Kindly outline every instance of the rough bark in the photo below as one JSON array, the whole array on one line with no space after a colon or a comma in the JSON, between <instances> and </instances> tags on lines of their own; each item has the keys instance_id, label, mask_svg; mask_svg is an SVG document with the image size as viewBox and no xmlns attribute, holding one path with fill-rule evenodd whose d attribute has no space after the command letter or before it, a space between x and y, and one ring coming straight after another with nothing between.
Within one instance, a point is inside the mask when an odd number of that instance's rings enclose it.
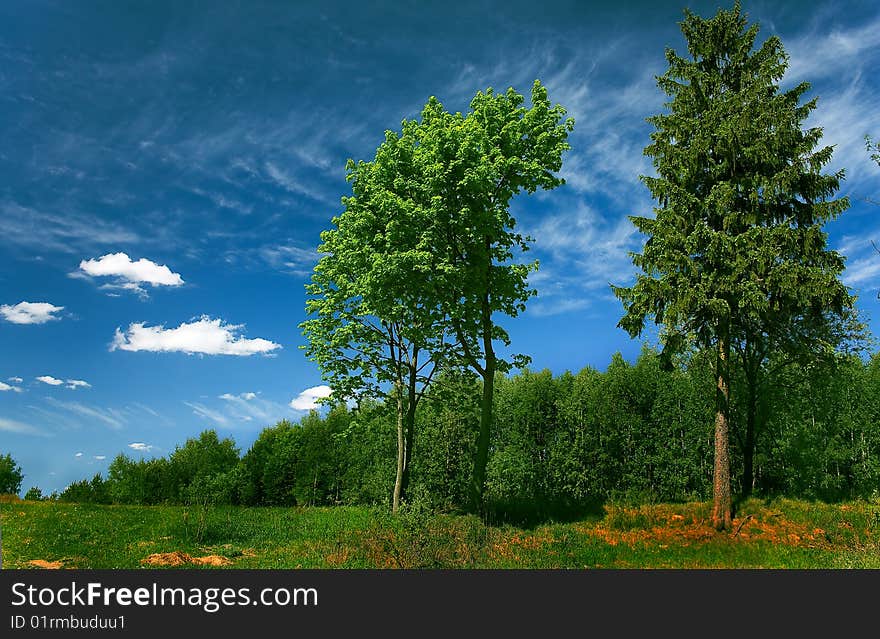
<instances>
[{"instance_id":1,"label":"rough bark","mask_svg":"<svg viewBox=\"0 0 880 639\"><path fill-rule=\"evenodd\" d=\"M729 370L730 350L728 324L724 322L719 332L717 348L716 371L717 384L714 453L713 504L712 525L717 530L722 531L731 529L732 511L729 446L729 415L730 385Z\"/></svg>"}]
</instances>

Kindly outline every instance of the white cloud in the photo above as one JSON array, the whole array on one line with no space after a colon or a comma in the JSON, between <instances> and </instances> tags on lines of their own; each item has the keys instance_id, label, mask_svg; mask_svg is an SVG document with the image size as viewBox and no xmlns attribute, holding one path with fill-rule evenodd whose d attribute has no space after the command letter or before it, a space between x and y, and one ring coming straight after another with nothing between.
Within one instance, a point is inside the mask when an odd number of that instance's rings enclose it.
<instances>
[{"instance_id":1,"label":"white cloud","mask_svg":"<svg viewBox=\"0 0 880 639\"><path fill-rule=\"evenodd\" d=\"M106 459L106 456L104 455L95 455L94 458L96 460L101 461Z\"/></svg>"},{"instance_id":2,"label":"white cloud","mask_svg":"<svg viewBox=\"0 0 880 639\"><path fill-rule=\"evenodd\" d=\"M76 453L75 453L74 457L79 458L83 456L83 454L82 452L78 452Z\"/></svg>"},{"instance_id":3,"label":"white cloud","mask_svg":"<svg viewBox=\"0 0 880 639\"><path fill-rule=\"evenodd\" d=\"M20 434L42 436L48 436L45 432L31 425L13 420L0 417L0 431Z\"/></svg>"},{"instance_id":4,"label":"white cloud","mask_svg":"<svg viewBox=\"0 0 880 639\"><path fill-rule=\"evenodd\" d=\"M10 385L0 381L0 392L12 391L17 392L22 392L22 389L16 386Z\"/></svg>"},{"instance_id":5,"label":"white cloud","mask_svg":"<svg viewBox=\"0 0 880 639\"><path fill-rule=\"evenodd\" d=\"M281 348L281 345L262 338L248 339L236 333L244 326L224 324L222 320L203 316L199 319L188 323L181 323L177 328L167 329L163 326L148 327L143 323L132 323L124 334L118 327L110 350L162 352L183 352L189 354L197 354L249 356L255 354L266 354Z\"/></svg>"},{"instance_id":6,"label":"white cloud","mask_svg":"<svg viewBox=\"0 0 880 639\"><path fill-rule=\"evenodd\" d=\"M234 395L229 393L225 393L219 396L219 398L229 401L243 400L247 401L256 399L257 396L256 393L250 392L246 392L238 395Z\"/></svg>"},{"instance_id":7,"label":"white cloud","mask_svg":"<svg viewBox=\"0 0 880 639\"><path fill-rule=\"evenodd\" d=\"M324 385L314 386L303 391L289 403L290 407L296 410L305 411L315 409L319 406L316 400L330 396L332 392L331 387Z\"/></svg>"},{"instance_id":8,"label":"white cloud","mask_svg":"<svg viewBox=\"0 0 880 639\"><path fill-rule=\"evenodd\" d=\"M152 450L154 446L141 442L134 442L130 444L129 443L128 447L134 450L142 452L148 452Z\"/></svg>"},{"instance_id":9,"label":"white cloud","mask_svg":"<svg viewBox=\"0 0 880 639\"><path fill-rule=\"evenodd\" d=\"M23 301L14 305L0 305L0 314L9 322L17 324L42 324L54 320L61 319L54 314L64 309L64 306L55 306L49 303L43 302L29 302Z\"/></svg>"},{"instance_id":10,"label":"white cloud","mask_svg":"<svg viewBox=\"0 0 880 639\"><path fill-rule=\"evenodd\" d=\"M10 381L14 383L21 383L23 382L23 378L15 376L8 378L8 381Z\"/></svg>"},{"instance_id":11,"label":"white cloud","mask_svg":"<svg viewBox=\"0 0 880 639\"><path fill-rule=\"evenodd\" d=\"M160 265L143 257L134 262L126 253L107 254L97 259L82 260L79 266L80 271L92 277L114 277L114 283L108 286L109 288L129 290L142 294L146 294L140 284L149 284L154 287L161 286L170 286L174 287L183 285L184 281L178 273L173 272L165 265Z\"/></svg>"},{"instance_id":12,"label":"white cloud","mask_svg":"<svg viewBox=\"0 0 880 639\"><path fill-rule=\"evenodd\" d=\"M57 386L64 385L68 388L74 390L78 388L91 388L91 384L83 380L69 379L65 381L65 380L55 378L49 375L46 375L35 378L39 381L52 386Z\"/></svg>"}]
</instances>

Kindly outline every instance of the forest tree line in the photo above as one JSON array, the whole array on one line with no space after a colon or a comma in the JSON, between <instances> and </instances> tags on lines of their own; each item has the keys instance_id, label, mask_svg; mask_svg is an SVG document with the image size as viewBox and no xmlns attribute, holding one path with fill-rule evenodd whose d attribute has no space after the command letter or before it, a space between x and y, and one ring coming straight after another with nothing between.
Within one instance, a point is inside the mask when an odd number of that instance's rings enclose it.
<instances>
[{"instance_id":1,"label":"forest tree line","mask_svg":"<svg viewBox=\"0 0 880 639\"><path fill-rule=\"evenodd\" d=\"M646 501L702 500L712 496L713 450L712 433L706 427L714 415L712 361L699 353L668 370L657 352L646 348L633 364L616 354L604 372L588 367L576 374L524 371L496 379L494 431L487 469L487 509L501 520L574 516L609 500ZM72 483L57 498L66 501L129 504L180 504L213 503L274 506L390 505L394 482L396 450L394 406L376 403L354 410L340 404L322 415L315 410L295 424L285 420L265 429L242 456L231 439L219 439L215 431L205 431L165 457L137 460L121 454L113 460L106 475ZM781 495L832 501L877 496L880 476L880 355L866 361L853 355L807 366L793 364L783 367L761 397L752 493L763 497ZM466 510L474 443L479 424L481 389L477 378L460 376L439 379L436 398L422 404L417 414L418 454L412 468L411 498L445 510ZM734 491L742 493L744 405L734 398L732 463Z\"/></svg>"}]
</instances>

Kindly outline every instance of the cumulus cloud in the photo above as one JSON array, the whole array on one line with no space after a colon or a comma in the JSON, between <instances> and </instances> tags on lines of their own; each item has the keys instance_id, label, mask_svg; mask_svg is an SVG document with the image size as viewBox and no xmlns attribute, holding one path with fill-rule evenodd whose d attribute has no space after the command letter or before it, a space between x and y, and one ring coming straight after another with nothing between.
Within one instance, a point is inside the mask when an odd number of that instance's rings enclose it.
<instances>
[{"instance_id":1,"label":"cumulus cloud","mask_svg":"<svg viewBox=\"0 0 880 639\"><path fill-rule=\"evenodd\" d=\"M78 452L76 453L75 453L74 457L79 458L83 456L83 454L82 452Z\"/></svg>"},{"instance_id":2,"label":"cumulus cloud","mask_svg":"<svg viewBox=\"0 0 880 639\"><path fill-rule=\"evenodd\" d=\"M128 447L134 450L142 452L150 452L154 447L143 442L133 442L128 445Z\"/></svg>"},{"instance_id":3,"label":"cumulus cloud","mask_svg":"<svg viewBox=\"0 0 880 639\"><path fill-rule=\"evenodd\" d=\"M22 392L22 389L16 386L10 385L0 381L0 392L12 391L17 392Z\"/></svg>"},{"instance_id":4,"label":"cumulus cloud","mask_svg":"<svg viewBox=\"0 0 880 639\"><path fill-rule=\"evenodd\" d=\"M314 386L303 391L295 398L289 404L292 409L304 411L318 408L317 399L329 397L332 392L330 387L325 385Z\"/></svg>"},{"instance_id":5,"label":"cumulus cloud","mask_svg":"<svg viewBox=\"0 0 880 639\"><path fill-rule=\"evenodd\" d=\"M87 276L98 277L113 277L113 282L105 286L110 288L130 290L142 294L146 294L141 284L148 284L154 287L163 286L170 286L174 287L183 285L184 281L180 275L172 271L165 265L160 265L143 257L134 262L126 253L107 254L96 259L82 260L78 269Z\"/></svg>"},{"instance_id":6,"label":"cumulus cloud","mask_svg":"<svg viewBox=\"0 0 880 639\"><path fill-rule=\"evenodd\" d=\"M240 399L247 401L253 400L257 397L256 393L250 392L246 392L238 395L234 395L229 393L225 393L219 396L219 398L229 401L235 401Z\"/></svg>"},{"instance_id":7,"label":"cumulus cloud","mask_svg":"<svg viewBox=\"0 0 880 639\"><path fill-rule=\"evenodd\" d=\"M101 461L106 459L106 456L104 455L95 455L94 458L96 460Z\"/></svg>"},{"instance_id":8,"label":"cumulus cloud","mask_svg":"<svg viewBox=\"0 0 880 639\"><path fill-rule=\"evenodd\" d=\"M63 310L64 306L55 306L46 302L29 302L23 301L14 305L0 305L0 313L7 322L18 324L42 324L54 320L61 319L55 314Z\"/></svg>"},{"instance_id":9,"label":"cumulus cloud","mask_svg":"<svg viewBox=\"0 0 880 639\"><path fill-rule=\"evenodd\" d=\"M91 384L90 384L84 380L71 379L65 380L55 378L49 375L46 375L35 378L39 381L52 386L58 386L65 385L67 389L75 390L79 388L91 388Z\"/></svg>"},{"instance_id":10,"label":"cumulus cloud","mask_svg":"<svg viewBox=\"0 0 880 639\"><path fill-rule=\"evenodd\" d=\"M132 323L124 333L118 327L110 350L162 352L183 352L189 354L199 354L249 356L255 354L267 354L283 347L279 344L260 338L249 339L238 334L244 325L224 324L223 320L203 316L199 319L188 323L182 323L176 328L166 329L164 325L151 327L141 323Z\"/></svg>"},{"instance_id":11,"label":"cumulus cloud","mask_svg":"<svg viewBox=\"0 0 880 639\"><path fill-rule=\"evenodd\" d=\"M8 381L10 381L14 383L21 383L23 382L23 378L15 376L8 378Z\"/></svg>"}]
</instances>

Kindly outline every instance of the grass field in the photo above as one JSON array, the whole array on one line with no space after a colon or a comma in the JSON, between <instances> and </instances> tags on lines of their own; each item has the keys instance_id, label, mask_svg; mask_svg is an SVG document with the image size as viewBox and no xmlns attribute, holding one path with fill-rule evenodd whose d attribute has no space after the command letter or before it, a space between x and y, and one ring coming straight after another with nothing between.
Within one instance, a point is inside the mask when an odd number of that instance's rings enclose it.
<instances>
[{"instance_id":1,"label":"grass field","mask_svg":"<svg viewBox=\"0 0 880 639\"><path fill-rule=\"evenodd\" d=\"M395 518L380 509L353 507L319 508L278 508L78 505L53 502L7 502L0 504L4 568L151 568L155 567L296 568L871 568L880 568L880 503L826 504L787 500L751 500L740 506L732 531L718 534L708 524L710 504L700 503L639 506L605 505L604 514L573 523L554 523L526 529L508 526L488 527L475 517L427 514L416 510Z\"/></svg>"}]
</instances>

